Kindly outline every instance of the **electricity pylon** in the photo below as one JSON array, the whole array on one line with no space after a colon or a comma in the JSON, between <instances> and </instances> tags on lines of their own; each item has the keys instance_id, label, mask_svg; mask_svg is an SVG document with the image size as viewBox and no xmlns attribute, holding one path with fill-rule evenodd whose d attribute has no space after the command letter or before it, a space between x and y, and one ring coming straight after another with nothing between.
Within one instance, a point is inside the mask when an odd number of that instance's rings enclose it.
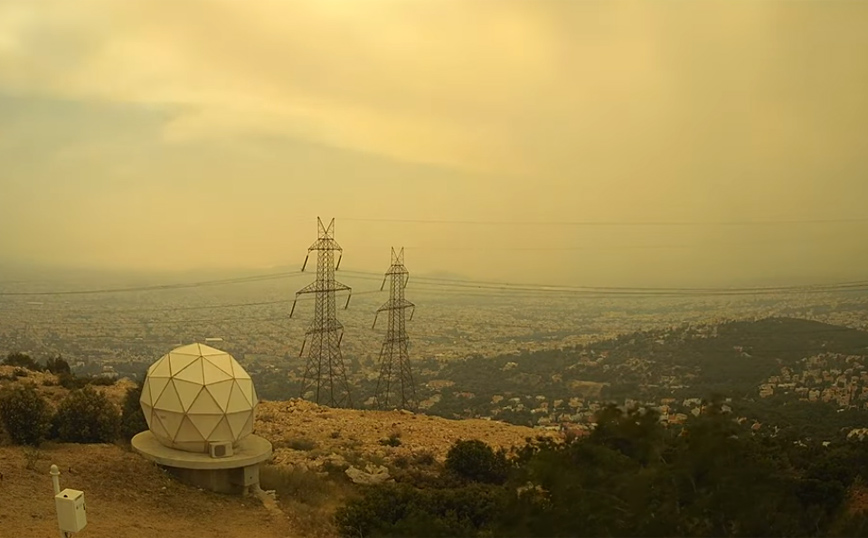
<instances>
[{"instance_id":1,"label":"electricity pylon","mask_svg":"<svg viewBox=\"0 0 868 538\"><path fill-rule=\"evenodd\" d=\"M334 238L334 218L326 228L318 216L318 240L309 247L302 269L304 271L312 251L317 251L317 277L315 281L297 292L290 314L291 318L300 295L314 293L316 298L313 322L306 332L300 354L303 358L306 347L308 352L305 369L301 385L301 397L305 398L310 390L314 390L314 400L318 405L322 399L331 407L352 406L352 402L348 380L340 349L344 326L336 319L336 292L349 291L345 308L348 307L351 296L351 288L335 280L335 271L339 268L343 250ZM335 265L335 252L339 254Z\"/></svg>"},{"instance_id":2,"label":"electricity pylon","mask_svg":"<svg viewBox=\"0 0 868 538\"><path fill-rule=\"evenodd\" d=\"M418 404L409 359L409 340L406 333L406 310L411 308L410 321L415 310L415 305L405 299L404 294L410 273L404 265L404 255L403 248L398 252L391 248L391 265L385 274L381 291L384 287L387 278L391 278L390 299L377 310L372 328L375 327L380 312L389 311L388 328L380 355L380 371L375 396L377 407L388 408L391 402L396 403L395 385L399 385L400 395L400 404L402 409L413 409Z\"/></svg>"}]
</instances>

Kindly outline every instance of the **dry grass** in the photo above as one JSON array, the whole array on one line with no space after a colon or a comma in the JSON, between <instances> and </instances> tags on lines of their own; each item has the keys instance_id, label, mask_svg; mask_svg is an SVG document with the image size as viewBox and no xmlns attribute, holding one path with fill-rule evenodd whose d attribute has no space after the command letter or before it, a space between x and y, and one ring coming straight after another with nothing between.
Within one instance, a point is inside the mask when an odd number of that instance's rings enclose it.
<instances>
[{"instance_id":1,"label":"dry grass","mask_svg":"<svg viewBox=\"0 0 868 538\"><path fill-rule=\"evenodd\" d=\"M145 536L171 536L175 538L238 538L252 536L259 538L283 538L289 536L307 536L305 532L293 527L293 515L275 515L268 512L257 499L214 494L183 485L146 460L115 445L45 444L40 449L42 456L36 459L32 470L26 469L28 461L20 447L0 447L0 471L3 475L1 487L5 498L0 506L0 537L32 538L58 535L49 467L54 462L61 470L61 487L79 489L85 492L88 509L88 525L81 535L96 538L129 538Z\"/></svg>"},{"instance_id":2,"label":"dry grass","mask_svg":"<svg viewBox=\"0 0 868 538\"><path fill-rule=\"evenodd\" d=\"M278 499L293 499L306 504L316 505L326 496L330 493L331 485L327 478L309 470L298 467L279 467L272 465L265 465L260 468L260 483L263 490L274 490L277 494Z\"/></svg>"},{"instance_id":3,"label":"dry grass","mask_svg":"<svg viewBox=\"0 0 868 538\"><path fill-rule=\"evenodd\" d=\"M334 511L344 503L347 498L354 494L353 487L342 473L318 473L299 467L292 467L265 465L260 469L260 481L262 489L275 491L278 503L293 525L305 536L316 538L338 536L333 521Z\"/></svg>"}]
</instances>

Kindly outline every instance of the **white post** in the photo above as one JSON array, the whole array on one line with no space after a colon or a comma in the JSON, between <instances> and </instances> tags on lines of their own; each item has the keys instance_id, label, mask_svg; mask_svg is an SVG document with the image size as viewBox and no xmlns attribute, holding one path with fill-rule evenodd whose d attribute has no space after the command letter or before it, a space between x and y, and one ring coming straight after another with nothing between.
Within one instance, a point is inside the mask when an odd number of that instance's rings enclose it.
<instances>
[{"instance_id":1,"label":"white post","mask_svg":"<svg viewBox=\"0 0 868 538\"><path fill-rule=\"evenodd\" d=\"M59 479L60 473L58 468L56 464L52 464L50 468L50 473L52 477L53 486L55 495L60 493Z\"/></svg>"},{"instance_id":2,"label":"white post","mask_svg":"<svg viewBox=\"0 0 868 538\"><path fill-rule=\"evenodd\" d=\"M60 487L59 480L60 472L56 464L52 464L50 468L50 474L52 478L53 487L55 495L60 494ZM68 534L60 529L60 538L68 538Z\"/></svg>"}]
</instances>

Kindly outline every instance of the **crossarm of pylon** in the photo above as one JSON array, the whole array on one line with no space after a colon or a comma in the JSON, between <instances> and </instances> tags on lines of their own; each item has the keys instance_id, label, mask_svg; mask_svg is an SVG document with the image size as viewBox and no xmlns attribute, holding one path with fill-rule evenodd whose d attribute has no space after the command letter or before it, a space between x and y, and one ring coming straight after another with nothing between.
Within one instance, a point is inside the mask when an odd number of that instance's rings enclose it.
<instances>
[{"instance_id":1,"label":"crossarm of pylon","mask_svg":"<svg viewBox=\"0 0 868 538\"><path fill-rule=\"evenodd\" d=\"M308 253L319 250L322 251L337 251L342 252L342 248L334 239L324 238L320 238L313 243L308 249Z\"/></svg>"},{"instance_id":2,"label":"crossarm of pylon","mask_svg":"<svg viewBox=\"0 0 868 538\"><path fill-rule=\"evenodd\" d=\"M415 307L415 304L405 299L391 299L383 304L377 311L378 313L382 311L402 309L407 308L411 308Z\"/></svg>"}]
</instances>

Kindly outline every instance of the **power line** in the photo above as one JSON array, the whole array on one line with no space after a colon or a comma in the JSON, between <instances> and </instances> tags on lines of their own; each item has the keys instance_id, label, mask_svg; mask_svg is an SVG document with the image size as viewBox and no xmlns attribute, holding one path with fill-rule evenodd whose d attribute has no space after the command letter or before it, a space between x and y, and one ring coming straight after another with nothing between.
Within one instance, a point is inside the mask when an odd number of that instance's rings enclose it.
<instances>
[{"instance_id":1,"label":"power line","mask_svg":"<svg viewBox=\"0 0 868 538\"><path fill-rule=\"evenodd\" d=\"M497 289L505 291L517 291L526 290L552 292L636 292L697 293L761 293L802 292L814 290L829 290L833 291L868 288L868 280L826 284L782 286L762 287L696 288L674 287L630 287L596 286L548 285L541 284L498 282L467 279L432 277L414 277L414 285L422 283L433 285L437 283L458 287L474 287L488 289ZM343 273L358 275L354 278L372 279L375 273L349 270Z\"/></svg>"},{"instance_id":2,"label":"power line","mask_svg":"<svg viewBox=\"0 0 868 538\"><path fill-rule=\"evenodd\" d=\"M703 288L663 287L574 286L500 282L468 279L433 277L414 277L411 287L419 292L445 294L460 293L467 297L496 297L507 293L525 296L561 295L591 299L644 298L671 298L741 296L754 296L784 294L801 294L810 295L826 293L868 292L868 281L857 281L828 284L760 287ZM286 272L251 277L129 288L114 288L95 290L73 290L30 292L0 292L2 296L26 296L36 294L40 296L53 296L103 294L181 289L217 285L239 284L300 276L302 272ZM163 312L261 306L284 304L290 300L273 300L211 305L200 305L169 307L118 309L105 309L110 313L158 311ZM360 280L381 280L375 273L349 270L342 272ZM39 310L61 310L67 313L75 313L81 309L52 308ZM360 295L379 292L379 289L356 293ZM85 312L100 309L96 307Z\"/></svg>"},{"instance_id":3,"label":"power line","mask_svg":"<svg viewBox=\"0 0 868 538\"><path fill-rule=\"evenodd\" d=\"M245 277L185 283L119 288L109 288L85 290L75 290L20 292L10 292L0 291L0 296L42 296L65 295L86 295L154 291L184 289L211 286L256 282L279 279L302 275L301 271L287 272Z\"/></svg>"},{"instance_id":4,"label":"power line","mask_svg":"<svg viewBox=\"0 0 868 538\"><path fill-rule=\"evenodd\" d=\"M159 308L104 309L97 306L87 309L68 310L63 308L52 308L48 309L36 308L30 311L36 313L43 312L71 314L84 314L103 313L112 315L126 313L158 312L165 314L180 311L203 310L219 310L229 308L286 304L296 302L313 302L315 298L306 298L302 297L297 299L290 299L241 303L194 306L171 307ZM242 321L269 320L273 318L257 318L238 317L229 319L204 319L199 321ZM85 324L104 325L94 319L89 321L59 322L56 326ZM173 320L162 320L157 322L138 320L120 320L131 323L172 323ZM380 294L384 292L377 289L357 292L353 295ZM282 320L288 319L288 315L284 317L274 318ZM187 320L174 320L178 322L184 322ZM52 323L47 321L43 323Z\"/></svg>"},{"instance_id":5,"label":"power line","mask_svg":"<svg viewBox=\"0 0 868 538\"><path fill-rule=\"evenodd\" d=\"M756 226L842 224L868 223L868 218L855 217L851 218L819 219L793 219L760 221L756 220L708 221L520 221L498 220L457 220L435 219L398 219L376 218L354 218L342 217L340 220L354 222L410 223L421 224L431 224L501 226L554 226L599 227L672 227L695 226Z\"/></svg>"}]
</instances>

